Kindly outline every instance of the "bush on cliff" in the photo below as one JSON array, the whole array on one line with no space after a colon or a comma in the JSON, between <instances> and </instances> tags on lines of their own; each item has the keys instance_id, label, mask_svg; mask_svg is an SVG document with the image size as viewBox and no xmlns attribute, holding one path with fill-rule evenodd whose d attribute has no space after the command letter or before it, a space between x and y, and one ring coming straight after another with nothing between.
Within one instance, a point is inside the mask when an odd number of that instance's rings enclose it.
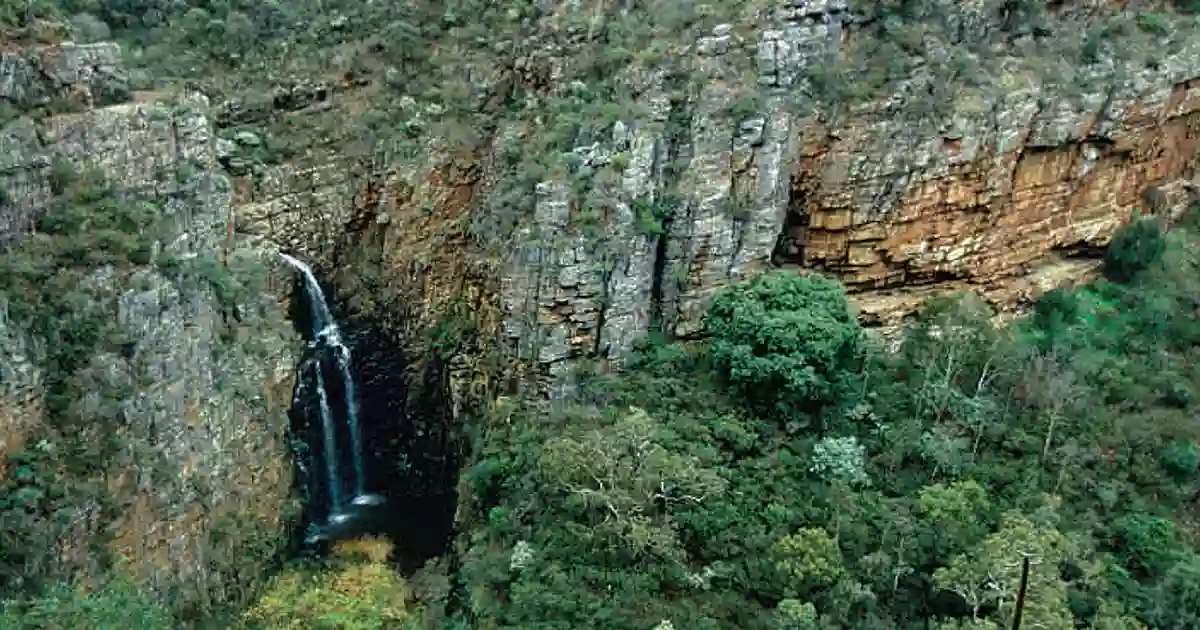
<instances>
[{"instance_id":1,"label":"bush on cliff","mask_svg":"<svg viewBox=\"0 0 1200 630\"><path fill-rule=\"evenodd\" d=\"M1161 222L1152 218L1140 218L1119 230L1114 236L1106 252L1104 271L1107 277L1118 282L1129 282L1138 274L1160 260L1166 248L1165 234Z\"/></svg>"},{"instance_id":2,"label":"bush on cliff","mask_svg":"<svg viewBox=\"0 0 1200 630\"><path fill-rule=\"evenodd\" d=\"M0 473L0 599L44 601L47 596L61 599L62 584L102 579L117 563L114 534L131 526L127 501L133 501L130 470L139 472L137 483L161 485L184 477L172 463L146 453L157 438L136 426L128 413L135 395L152 384L133 353L139 340L137 326L119 318L119 298L157 286L155 262L159 262L160 208L136 200L92 171L63 179L61 193L37 219L34 231L0 254L0 326L5 334L27 341L25 356L0 357L0 372L32 362L40 377L40 413L4 452ZM190 540L214 566L208 577L233 580L258 571L277 547L275 538L254 528L262 522L248 514L232 514L212 519L207 540ZM166 600L173 612L209 617L221 606L237 605L228 594L196 579L179 588L146 596L157 601ZM191 292L191 285L210 285L218 300L236 301L237 284L226 268L202 264L208 257L198 256L174 268L175 287ZM216 352L235 344L250 352L257 343L252 338L225 339L226 328L213 328ZM152 565L164 559L147 553L135 559ZM209 488L199 483L193 487L206 496ZM223 572L238 563L243 573Z\"/></svg>"},{"instance_id":3,"label":"bush on cliff","mask_svg":"<svg viewBox=\"0 0 1200 630\"><path fill-rule=\"evenodd\" d=\"M842 399L856 370L861 332L847 301L843 287L837 282L816 274L801 275L787 270L761 275L748 282L730 287L717 295L706 319L713 360L737 392L756 405L767 405L795 421L819 414L824 407Z\"/></svg>"},{"instance_id":4,"label":"bush on cliff","mask_svg":"<svg viewBox=\"0 0 1200 630\"><path fill-rule=\"evenodd\" d=\"M45 418L36 435L25 435L25 447L9 456L10 472L0 482L0 596L34 593L55 578L53 555L72 530L72 509L88 504L105 520L112 518L113 505L102 472L123 449L118 432L121 402L129 392L101 376L95 359L105 352L118 353L125 340L118 332L115 304L102 279L104 273L121 273L133 265L149 262L156 209L121 199L102 177L91 174L73 181L37 222L37 230L0 258L0 301L7 319L45 343L40 363L43 379ZM107 555L98 552L95 559L104 563Z\"/></svg>"}]
</instances>

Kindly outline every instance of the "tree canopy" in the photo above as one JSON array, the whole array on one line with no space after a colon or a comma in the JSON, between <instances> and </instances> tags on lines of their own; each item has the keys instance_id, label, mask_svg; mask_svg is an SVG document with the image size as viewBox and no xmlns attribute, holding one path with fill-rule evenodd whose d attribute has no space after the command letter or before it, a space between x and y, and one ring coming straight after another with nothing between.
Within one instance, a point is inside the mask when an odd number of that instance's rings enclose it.
<instances>
[{"instance_id":1,"label":"tree canopy","mask_svg":"<svg viewBox=\"0 0 1200 630\"><path fill-rule=\"evenodd\" d=\"M1193 628L1199 615L1194 500L1200 490L1200 428L1194 420L1200 295L1196 234L1185 228L1162 234L1136 222L1114 241L1138 255L1112 254L1110 260L1136 260L1135 269L1077 288L1049 292L1025 319L1000 327L988 305L968 294L932 300L899 335L897 349L887 352L857 325L840 285L818 275L779 271L730 287L714 298L705 343L646 346L629 372L591 376L572 400L551 406L523 399L505 401L490 424L475 463L463 475L462 609L453 613L465 626L483 628L995 628L1007 628L1012 619L1023 557L1033 566L1024 612L1026 628Z\"/></svg>"}]
</instances>

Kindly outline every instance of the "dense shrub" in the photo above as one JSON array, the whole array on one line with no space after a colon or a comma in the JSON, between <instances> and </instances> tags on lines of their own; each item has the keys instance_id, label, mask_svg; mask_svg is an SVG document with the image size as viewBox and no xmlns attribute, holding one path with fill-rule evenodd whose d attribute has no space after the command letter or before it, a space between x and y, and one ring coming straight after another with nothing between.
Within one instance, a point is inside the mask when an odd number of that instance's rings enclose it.
<instances>
[{"instance_id":1,"label":"dense shrub","mask_svg":"<svg viewBox=\"0 0 1200 630\"><path fill-rule=\"evenodd\" d=\"M1152 218L1141 218L1134 221L1116 233L1106 252L1104 271L1107 277L1118 282L1128 282L1138 274L1160 260L1166 248L1165 232L1160 222Z\"/></svg>"},{"instance_id":2,"label":"dense shrub","mask_svg":"<svg viewBox=\"0 0 1200 630\"><path fill-rule=\"evenodd\" d=\"M1180 10L1186 13L1200 13L1200 0L1174 0L1174 5Z\"/></svg>"},{"instance_id":3,"label":"dense shrub","mask_svg":"<svg viewBox=\"0 0 1200 630\"><path fill-rule=\"evenodd\" d=\"M174 627L174 621L168 611L137 588L132 581L125 578L117 578L92 588L58 586L50 590L42 597L30 603L0 603L0 626L6 630L85 630L105 628L120 628L124 630L169 630Z\"/></svg>"},{"instance_id":4,"label":"dense shrub","mask_svg":"<svg viewBox=\"0 0 1200 630\"><path fill-rule=\"evenodd\" d=\"M1008 627L1023 554L1033 555L1025 623L1050 628L1190 628L1198 614L1196 545L1186 534L1186 507L1200 488L1195 445L1200 433L1189 412L1166 394L1200 383L1189 335L1200 290L1189 233L1167 238L1164 259L1126 285L1107 281L1049 293L1015 328L998 326L988 305L968 294L932 300L902 333L898 352L879 352L861 340L839 286L820 277L775 273L730 287L714 299L707 347L649 345L624 374L589 378L576 396L551 407L510 402L498 408L473 466L463 474L466 549L461 557L464 606L456 621L473 627L770 629L791 628L903 629ZM837 410L853 423L832 424L823 431L778 429L810 417L813 404Z\"/></svg>"},{"instance_id":5,"label":"dense shrub","mask_svg":"<svg viewBox=\"0 0 1200 630\"><path fill-rule=\"evenodd\" d=\"M713 359L727 377L731 385L751 402L772 404L781 412L817 412L823 406L837 401L844 392L855 367L861 333L841 284L817 274L804 275L786 271L762 275L749 282L730 287L716 296L706 321L712 337L711 348Z\"/></svg>"}]
</instances>

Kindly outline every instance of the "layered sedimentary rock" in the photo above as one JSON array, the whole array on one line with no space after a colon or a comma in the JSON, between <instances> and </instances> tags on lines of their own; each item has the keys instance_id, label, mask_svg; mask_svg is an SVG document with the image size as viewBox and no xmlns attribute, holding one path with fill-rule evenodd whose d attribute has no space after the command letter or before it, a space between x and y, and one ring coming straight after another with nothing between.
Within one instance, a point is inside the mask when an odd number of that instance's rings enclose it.
<instances>
[{"instance_id":1,"label":"layered sedimentary rock","mask_svg":"<svg viewBox=\"0 0 1200 630\"><path fill-rule=\"evenodd\" d=\"M601 237L572 236L560 187L546 186L508 281L509 333L539 348L537 360L552 369L571 357L616 356L657 317L676 337L699 333L701 315L713 290L775 264L822 270L847 283L868 322L894 324L932 294L963 289L978 291L1001 308L1012 307L1046 289L1085 277L1096 261L1072 256L1103 245L1137 207L1147 214L1185 207L1200 131L1200 47L1184 38L1150 70L1133 63L1093 78L1091 93L1073 94L1063 87L1023 77L1021 59L1001 57L987 87L953 89L950 111L926 118L915 114L925 94L899 94L889 100L848 105L836 121L799 116L785 107L783 89L803 86L806 65L822 63L841 46L846 4L801 3L777 9L772 26L758 31L756 42L742 40L726 25L696 42L690 68L708 79L683 107L689 124L681 138L656 134L652 118L624 126L606 146L632 152L624 174L625 200L670 196L675 205L665 235L633 234L631 212L612 214ZM733 79L722 75L753 44L761 94L754 114L738 119L728 114ZM663 160L681 158L686 165L674 183L655 172ZM1156 209L1143 201L1150 186L1165 192ZM597 243L612 243L607 260L586 251ZM652 111L666 99L652 92L643 102Z\"/></svg>"},{"instance_id":2,"label":"layered sedimentary rock","mask_svg":"<svg viewBox=\"0 0 1200 630\"><path fill-rule=\"evenodd\" d=\"M796 264L829 270L858 292L868 313L886 319L911 311L919 300L932 292L960 288L977 290L1002 306L1017 303L1053 286L1079 278L1094 262L1070 257L1077 251L1102 245L1138 209L1145 215L1167 214L1188 205L1200 131L1200 48L1191 46L1163 59L1157 71L1135 73L1077 101L1037 86L1023 86L1001 94L959 93L948 133L914 135L879 107L857 114L854 125L835 135L823 134L803 148L794 181L785 259ZM905 166L860 158L890 152L909 158Z\"/></svg>"},{"instance_id":3,"label":"layered sedimentary rock","mask_svg":"<svg viewBox=\"0 0 1200 630\"><path fill-rule=\"evenodd\" d=\"M127 568L141 579L180 596L175 602L198 606L221 605L238 597L225 589L255 578L247 562L247 536L256 536L255 545L281 533L291 488L291 462L284 436L290 402L295 337L273 297L254 293L217 293L231 283L246 282L263 254L233 238L229 179L218 172L207 104L202 98L89 107L74 113L53 113L38 120L23 116L0 128L0 183L11 203L3 203L2 247L18 245L52 199L56 171L81 173L96 168L115 184L126 203L145 200L157 209L158 261L173 260L173 272L161 264L96 268L81 288L96 304L108 304L121 336L129 340L120 353L100 353L74 378L83 379L86 392L127 391L128 397L117 401L123 423L114 434L82 436L82 439L117 439L124 446L101 475L117 509L111 524L97 518L100 498L74 506L70 527L58 539L54 559L68 569L87 573L95 566L93 545L103 533L114 556L129 559ZM53 449L53 444L27 444L29 438L53 434L39 429L53 420L42 415L44 341L0 314L0 459L22 446ZM14 101L120 74L114 45L27 50L24 61L8 52L0 65L0 100ZM74 59L61 72L47 74L45 59ZM81 413L106 402L85 397ZM113 432L113 427L95 426L97 432Z\"/></svg>"},{"instance_id":4,"label":"layered sedimentary rock","mask_svg":"<svg viewBox=\"0 0 1200 630\"><path fill-rule=\"evenodd\" d=\"M592 33L568 27L574 4L549 5L517 58L470 66L470 77L498 102L521 90L520 114L502 119L468 150L450 149L431 125L417 154L372 161L319 160L316 147L291 172L286 162L247 179L239 226L304 248L317 263L350 279L369 269L372 295L404 295L403 305L436 318L441 296L467 284L512 355L539 373L566 373L577 358L619 362L635 340L655 328L678 338L702 334L702 314L714 290L773 266L794 266L834 274L854 292L867 322L894 324L932 293L963 289L979 291L1001 308L1013 307L1042 290L1085 277L1097 263L1090 257L1135 210L1172 213L1188 203L1187 183L1196 160L1200 48L1193 23L1178 19L1165 34L1099 29L1111 11L1096 3L1067 3L1042 21L1053 35L1021 33L1001 0L929 3L928 25L887 35L844 0L736 2L735 18L665 45L666 63L634 61L606 80L605 89L630 96L616 122L578 135L562 162L511 203L514 174L503 167L510 150L549 132L550 103L593 98L597 87L561 80ZM844 90L894 59L876 58L837 75L840 60L869 56L864 41L893 36L909 72L872 92L834 98L821 95L818 83ZM326 91L322 103L287 115L347 117L368 90ZM467 238L468 226L523 203L528 208L511 229L496 227ZM408 101L406 127L421 129L423 113L436 105ZM1088 30L1111 38L1104 44L1083 37Z\"/></svg>"}]
</instances>

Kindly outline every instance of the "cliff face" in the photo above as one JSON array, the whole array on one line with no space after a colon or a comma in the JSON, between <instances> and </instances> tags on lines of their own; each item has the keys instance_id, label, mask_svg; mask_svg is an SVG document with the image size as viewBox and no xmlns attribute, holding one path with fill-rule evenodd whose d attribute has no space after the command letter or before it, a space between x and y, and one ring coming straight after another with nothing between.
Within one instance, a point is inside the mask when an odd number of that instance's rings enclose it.
<instances>
[{"instance_id":1,"label":"cliff face","mask_svg":"<svg viewBox=\"0 0 1200 630\"><path fill-rule=\"evenodd\" d=\"M842 129L805 144L797 163L783 261L831 271L861 295L864 312L886 321L912 309L932 292L963 288L977 291L1001 306L1010 306L1050 288L1082 277L1095 263L1072 255L1103 244L1138 209L1144 214L1169 214L1188 205L1200 131L1200 49L1190 45L1163 58L1155 69L1130 68L1122 75L1096 79L1096 91L1073 95L1023 83L1019 74L1001 75L1011 90L957 94L945 131L915 134L881 107L862 112ZM863 156L885 155L883 160L863 160Z\"/></svg>"},{"instance_id":2,"label":"cliff face","mask_svg":"<svg viewBox=\"0 0 1200 630\"><path fill-rule=\"evenodd\" d=\"M88 477L117 505L112 528L101 527L99 499L70 505L70 525L53 533L55 565L91 571L90 543L131 558L133 571L165 588L184 585L192 606L233 599L255 568L240 555L253 544L238 532L278 532L290 480L282 433L293 361L292 336L273 298L288 292L261 269L259 244L288 248L333 280L352 311L451 363L421 375L435 388L452 390L446 408L487 397L502 371L512 368L530 384L562 383L581 359L619 364L637 339L655 330L680 339L703 334L701 317L714 290L777 265L821 270L847 283L869 322L893 324L933 293L968 288L1009 309L1041 290L1084 277L1095 265L1091 253L1137 210L1171 215L1189 202L1200 134L1200 32L1194 20L1163 13L1137 15L1101 2L1059 2L1050 14L1002 0L849 3L844 0L740 0L720 3L572 1L483 6L488 33L462 14L433 16L438 34L415 71L375 67L287 82L225 98L130 92L115 44L40 46L0 50L0 105L40 116L0 117L0 248L17 248L57 197L62 169L98 168L117 184L123 198L153 202L158 218L153 261L92 269L83 289L117 321L115 334L131 343L94 355L82 384L124 393L114 434L130 448ZM0 456L55 450L45 396L50 373L47 342L13 317L0 317ZM345 43L330 58L387 46L384 34ZM422 93L401 78L429 71L440 91ZM502 357L500 364L471 364L470 356Z\"/></svg>"},{"instance_id":3,"label":"cliff face","mask_svg":"<svg viewBox=\"0 0 1200 630\"><path fill-rule=\"evenodd\" d=\"M1092 3L1064 3L1055 14L1017 16L1035 31L1010 26L1004 2L934 2L910 24L856 10L844 1L733 2L726 13L666 35L654 31L654 55L638 53L596 83L568 79L579 62L618 47L604 23L655 18L628 7L579 18L580 7L566 2L525 23L528 41L501 54L464 62L482 112L499 101L516 112L449 138L447 127L431 124L441 106L403 97L398 111L419 150L378 149L375 159L321 159L324 149L352 136L335 121L349 121L364 100L382 99L388 86L335 83L300 91L282 90L258 120L326 120L325 145L314 145L296 165L274 166L243 177L239 227L299 246L327 269L341 269L348 293L398 296L415 318L437 319L451 293L461 292L525 365L542 374L566 372L575 358L604 358L617 363L635 339L656 328L684 337L701 332L700 317L713 290L776 264L831 272L850 287L869 323L894 324L931 293L975 289L1004 309L1043 290L1084 277L1096 264L1085 255L1105 242L1133 211L1168 212L1186 205L1200 119L1200 52L1194 22L1183 18L1151 30L1134 28L1135 17ZM570 107L577 117L556 162L514 170L541 136L553 135ZM369 273L372 290L354 289Z\"/></svg>"},{"instance_id":4,"label":"cliff face","mask_svg":"<svg viewBox=\"0 0 1200 630\"><path fill-rule=\"evenodd\" d=\"M177 593L176 603L199 611L238 600L243 586L257 577L253 560L279 540L290 494L291 464L284 438L292 377L294 337L275 300L265 293L259 251L228 233L232 187L215 163L213 136L205 101L97 103L88 97L77 106L14 120L0 128L0 184L9 203L1 202L3 247L18 256L32 226L55 200L65 171L102 173L114 186L120 203L150 203L155 217L151 260L95 265L75 289L85 305L111 326L110 337L125 340L119 348L99 346L80 371L58 377L85 394L67 409L85 422L82 435L65 431L44 407L55 341L41 338L15 317L0 317L0 434L0 462L21 452L22 462L48 460L63 479L19 475L8 490L31 499L20 515L4 513L8 534L38 536L45 554L6 575L5 586L66 571L77 578L97 574L103 557L126 558L128 571L165 592ZM98 82L120 80L119 51L111 44L39 48L5 53L0 66L0 98L27 109L100 88ZM82 471L77 461L56 462L55 457L72 457L88 444L115 444L97 467ZM68 489L56 504L36 503L45 484ZM22 297L14 293L1 295L6 315ZM60 60L62 72L48 72L47 60ZM47 504L58 511L38 522Z\"/></svg>"}]
</instances>

